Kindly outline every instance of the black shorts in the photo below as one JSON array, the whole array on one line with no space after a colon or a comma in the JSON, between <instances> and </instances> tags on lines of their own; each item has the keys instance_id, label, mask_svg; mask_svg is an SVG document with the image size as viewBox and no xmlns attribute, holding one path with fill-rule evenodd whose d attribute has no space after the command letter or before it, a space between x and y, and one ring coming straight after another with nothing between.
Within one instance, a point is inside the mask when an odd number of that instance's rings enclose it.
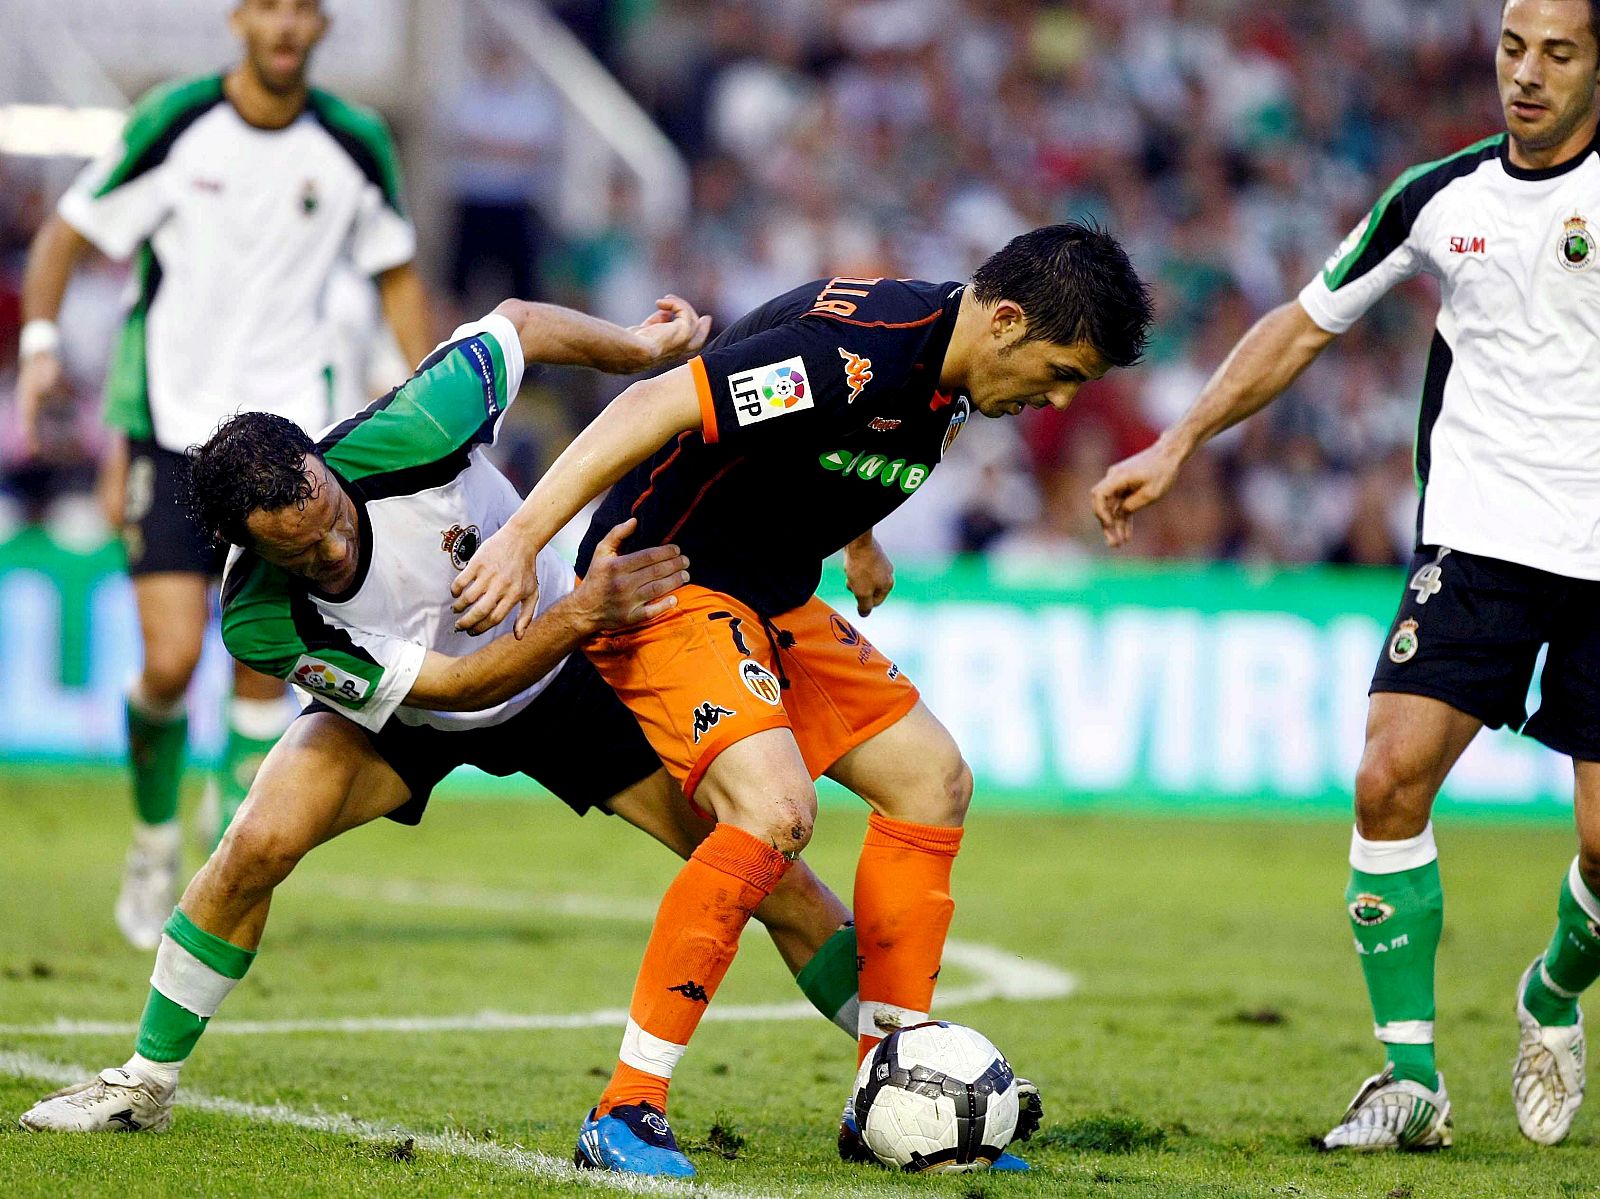
<instances>
[{"instance_id":1,"label":"black shorts","mask_svg":"<svg viewBox=\"0 0 1600 1199\"><path fill-rule=\"evenodd\" d=\"M214 546L190 516L183 502L183 483L188 471L185 455L162 448L151 440L130 440L124 521L121 534L130 576L172 572L220 577L226 558L226 548Z\"/></svg>"},{"instance_id":2,"label":"black shorts","mask_svg":"<svg viewBox=\"0 0 1600 1199\"><path fill-rule=\"evenodd\" d=\"M1370 692L1401 692L1436 698L1482 721L1490 728L1508 726L1532 736L1553 750L1580 760L1600 759L1600 581L1581 580L1491 558L1431 546L1420 549L1412 560L1406 590L1375 671ZM1526 712L1527 694L1540 649L1549 646L1540 682L1540 706L1530 719Z\"/></svg>"},{"instance_id":3,"label":"black shorts","mask_svg":"<svg viewBox=\"0 0 1600 1199\"><path fill-rule=\"evenodd\" d=\"M458 766L471 765L497 776L527 774L580 815L595 807L607 812L607 800L663 768L634 718L581 653L573 653L547 687L519 713L503 723L487 727L449 732L426 726L412 726L392 717L378 733L362 730L377 752L407 786L410 799L387 815L389 819L408 825L419 824L434 787ZM313 700L300 715L335 711L320 700Z\"/></svg>"}]
</instances>

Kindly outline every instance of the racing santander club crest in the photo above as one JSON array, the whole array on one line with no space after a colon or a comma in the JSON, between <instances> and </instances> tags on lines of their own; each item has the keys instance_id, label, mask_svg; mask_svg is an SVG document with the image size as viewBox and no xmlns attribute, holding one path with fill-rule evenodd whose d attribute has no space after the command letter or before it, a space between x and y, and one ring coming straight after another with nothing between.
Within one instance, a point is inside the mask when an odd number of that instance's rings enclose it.
<instances>
[{"instance_id":1,"label":"racing santander club crest","mask_svg":"<svg viewBox=\"0 0 1600 1199\"><path fill-rule=\"evenodd\" d=\"M1396 664L1403 664L1415 656L1420 645L1418 621L1411 619L1402 621L1390 639L1387 656Z\"/></svg>"},{"instance_id":2,"label":"racing santander club crest","mask_svg":"<svg viewBox=\"0 0 1600 1199\"><path fill-rule=\"evenodd\" d=\"M1353 921L1360 926L1369 927L1383 923L1394 914L1395 909L1380 896L1368 893L1360 893L1347 907Z\"/></svg>"},{"instance_id":3,"label":"racing santander club crest","mask_svg":"<svg viewBox=\"0 0 1600 1199\"><path fill-rule=\"evenodd\" d=\"M479 546L481 539L479 527L475 524L464 526L456 524L442 532L442 550L449 555L453 565L458 569L464 569Z\"/></svg>"},{"instance_id":4,"label":"racing santander club crest","mask_svg":"<svg viewBox=\"0 0 1600 1199\"><path fill-rule=\"evenodd\" d=\"M1562 237L1559 244L1559 261L1564 269L1574 272L1585 270L1593 263L1595 256L1595 243L1584 218L1575 214L1564 222Z\"/></svg>"}]
</instances>

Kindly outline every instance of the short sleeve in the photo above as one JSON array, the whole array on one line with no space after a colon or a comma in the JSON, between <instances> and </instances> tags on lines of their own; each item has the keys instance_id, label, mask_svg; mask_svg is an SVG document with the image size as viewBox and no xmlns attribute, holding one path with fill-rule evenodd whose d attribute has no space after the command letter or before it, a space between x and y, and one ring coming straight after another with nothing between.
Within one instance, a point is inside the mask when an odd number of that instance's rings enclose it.
<instances>
[{"instance_id":1,"label":"short sleeve","mask_svg":"<svg viewBox=\"0 0 1600 1199\"><path fill-rule=\"evenodd\" d=\"M416 252L415 230L405 213L399 161L389 127L378 113L320 89L312 89L309 104L311 113L354 164L365 180L350 237L350 256L357 268L372 277L413 260Z\"/></svg>"},{"instance_id":2,"label":"short sleeve","mask_svg":"<svg viewBox=\"0 0 1600 1199\"><path fill-rule=\"evenodd\" d=\"M1411 237L1416 215L1409 212L1403 188L1408 179L1404 175L1380 199L1329 258L1322 271L1303 288L1298 299L1310 317L1322 330L1339 335L1346 331L1389 289L1418 274L1424 262Z\"/></svg>"},{"instance_id":3,"label":"short sleeve","mask_svg":"<svg viewBox=\"0 0 1600 1199\"><path fill-rule=\"evenodd\" d=\"M119 173L125 173L129 152L126 142L121 142L112 150L83 169L58 203L58 212L62 219L108 257L126 261L140 244L152 237L172 211L165 163L155 165L126 180L118 182Z\"/></svg>"},{"instance_id":4,"label":"short sleeve","mask_svg":"<svg viewBox=\"0 0 1600 1199\"><path fill-rule=\"evenodd\" d=\"M398 210L388 203L378 188L369 184L364 189L359 203L350 243L350 257L357 269L369 276L376 276L412 261L416 254L416 234L411 222Z\"/></svg>"},{"instance_id":5,"label":"short sleeve","mask_svg":"<svg viewBox=\"0 0 1600 1199\"><path fill-rule=\"evenodd\" d=\"M221 627L224 644L234 658L259 672L291 682L369 730L379 730L409 693L422 667L427 650L422 645L391 636L344 628L329 620L308 595L285 572L248 553L235 550L225 576Z\"/></svg>"},{"instance_id":6,"label":"short sleeve","mask_svg":"<svg viewBox=\"0 0 1600 1199\"><path fill-rule=\"evenodd\" d=\"M892 396L905 381L914 359L898 339L878 331L844 327L822 318L806 317L759 332L746 339L707 351L689 363L701 405L702 435L707 442L742 446L787 439L817 420L849 409L863 394Z\"/></svg>"},{"instance_id":7,"label":"short sleeve","mask_svg":"<svg viewBox=\"0 0 1600 1199\"><path fill-rule=\"evenodd\" d=\"M406 468L439 462L493 440L500 420L520 390L525 370L520 339L514 325L504 316L496 313L460 327L427 357L408 381L334 428L318 442L326 461L349 482Z\"/></svg>"}]
</instances>

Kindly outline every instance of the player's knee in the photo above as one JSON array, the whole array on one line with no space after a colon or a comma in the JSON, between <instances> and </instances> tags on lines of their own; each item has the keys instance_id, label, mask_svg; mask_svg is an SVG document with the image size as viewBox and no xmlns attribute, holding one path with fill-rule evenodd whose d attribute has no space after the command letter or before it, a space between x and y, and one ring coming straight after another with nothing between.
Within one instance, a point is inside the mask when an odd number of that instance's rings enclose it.
<instances>
[{"instance_id":1,"label":"player's knee","mask_svg":"<svg viewBox=\"0 0 1600 1199\"><path fill-rule=\"evenodd\" d=\"M1578 856L1578 869L1583 882L1592 894L1600 895L1600 844L1592 845L1580 845Z\"/></svg>"},{"instance_id":2,"label":"player's knee","mask_svg":"<svg viewBox=\"0 0 1600 1199\"><path fill-rule=\"evenodd\" d=\"M311 847L301 837L263 817L256 817L246 811L230 827L217 851L221 872L220 885L230 892L242 894L258 894L269 892L286 878Z\"/></svg>"},{"instance_id":3,"label":"player's knee","mask_svg":"<svg viewBox=\"0 0 1600 1199\"><path fill-rule=\"evenodd\" d=\"M774 805L767 824L766 838L778 851L788 855L797 855L807 847L812 835L816 811L815 791L807 788L806 792L788 795L782 798Z\"/></svg>"},{"instance_id":4,"label":"player's knee","mask_svg":"<svg viewBox=\"0 0 1600 1199\"><path fill-rule=\"evenodd\" d=\"M968 764L958 756L954 769L947 771L945 776L944 797L947 818L941 823L951 827L963 824L972 800L974 789L974 776Z\"/></svg>"},{"instance_id":5,"label":"player's knee","mask_svg":"<svg viewBox=\"0 0 1600 1199\"><path fill-rule=\"evenodd\" d=\"M1425 780L1396 753L1393 747L1381 740L1373 740L1366 745L1355 779L1355 804L1357 825L1363 836L1378 839L1398 839L1415 835L1426 822L1432 798Z\"/></svg>"},{"instance_id":6,"label":"player's knee","mask_svg":"<svg viewBox=\"0 0 1600 1199\"><path fill-rule=\"evenodd\" d=\"M146 646L140 687L144 695L155 704L168 705L178 702L185 693L199 662L201 647L198 642L192 644L185 638Z\"/></svg>"}]
</instances>

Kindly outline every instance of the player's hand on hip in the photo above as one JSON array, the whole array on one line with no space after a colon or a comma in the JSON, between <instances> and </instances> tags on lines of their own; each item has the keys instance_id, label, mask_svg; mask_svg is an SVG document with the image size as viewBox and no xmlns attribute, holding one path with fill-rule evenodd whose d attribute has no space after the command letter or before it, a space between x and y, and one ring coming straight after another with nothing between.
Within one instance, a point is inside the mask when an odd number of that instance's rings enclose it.
<instances>
[{"instance_id":1,"label":"player's hand on hip","mask_svg":"<svg viewBox=\"0 0 1600 1199\"><path fill-rule=\"evenodd\" d=\"M645 622L676 607L678 600L672 593L689 581L688 560L675 545L652 547L623 555L622 546L638 525L632 518L614 527L596 547L587 574L574 595L581 605L585 625L595 631L618 629Z\"/></svg>"},{"instance_id":2,"label":"player's hand on hip","mask_svg":"<svg viewBox=\"0 0 1600 1199\"><path fill-rule=\"evenodd\" d=\"M460 615L455 627L476 636L496 627L521 605L514 631L519 639L534 619L538 590L537 555L540 547L528 544L513 526L507 525L485 540L452 584L453 611Z\"/></svg>"},{"instance_id":3,"label":"player's hand on hip","mask_svg":"<svg viewBox=\"0 0 1600 1199\"><path fill-rule=\"evenodd\" d=\"M633 331L651 343L656 355L655 365L661 365L698 352L703 346L709 333L712 317L699 315L692 306L677 296L669 294L657 300L657 310Z\"/></svg>"},{"instance_id":4,"label":"player's hand on hip","mask_svg":"<svg viewBox=\"0 0 1600 1199\"><path fill-rule=\"evenodd\" d=\"M1090 492L1094 513L1102 528L1107 545L1116 548L1127 543L1131 535L1129 520L1132 514L1162 498L1170 490L1185 457L1160 440L1144 450L1111 466Z\"/></svg>"},{"instance_id":5,"label":"player's hand on hip","mask_svg":"<svg viewBox=\"0 0 1600 1199\"><path fill-rule=\"evenodd\" d=\"M17 411L24 451L30 457L38 453L40 448L38 433L39 418L45 401L62 390L64 374L61 361L57 353L46 350L32 353L23 358L19 367L17 386Z\"/></svg>"},{"instance_id":6,"label":"player's hand on hip","mask_svg":"<svg viewBox=\"0 0 1600 1199\"><path fill-rule=\"evenodd\" d=\"M894 585L894 570L893 565L872 534L868 533L847 545L844 552L844 563L848 588L856 599L858 615L864 617L886 600Z\"/></svg>"}]
</instances>

